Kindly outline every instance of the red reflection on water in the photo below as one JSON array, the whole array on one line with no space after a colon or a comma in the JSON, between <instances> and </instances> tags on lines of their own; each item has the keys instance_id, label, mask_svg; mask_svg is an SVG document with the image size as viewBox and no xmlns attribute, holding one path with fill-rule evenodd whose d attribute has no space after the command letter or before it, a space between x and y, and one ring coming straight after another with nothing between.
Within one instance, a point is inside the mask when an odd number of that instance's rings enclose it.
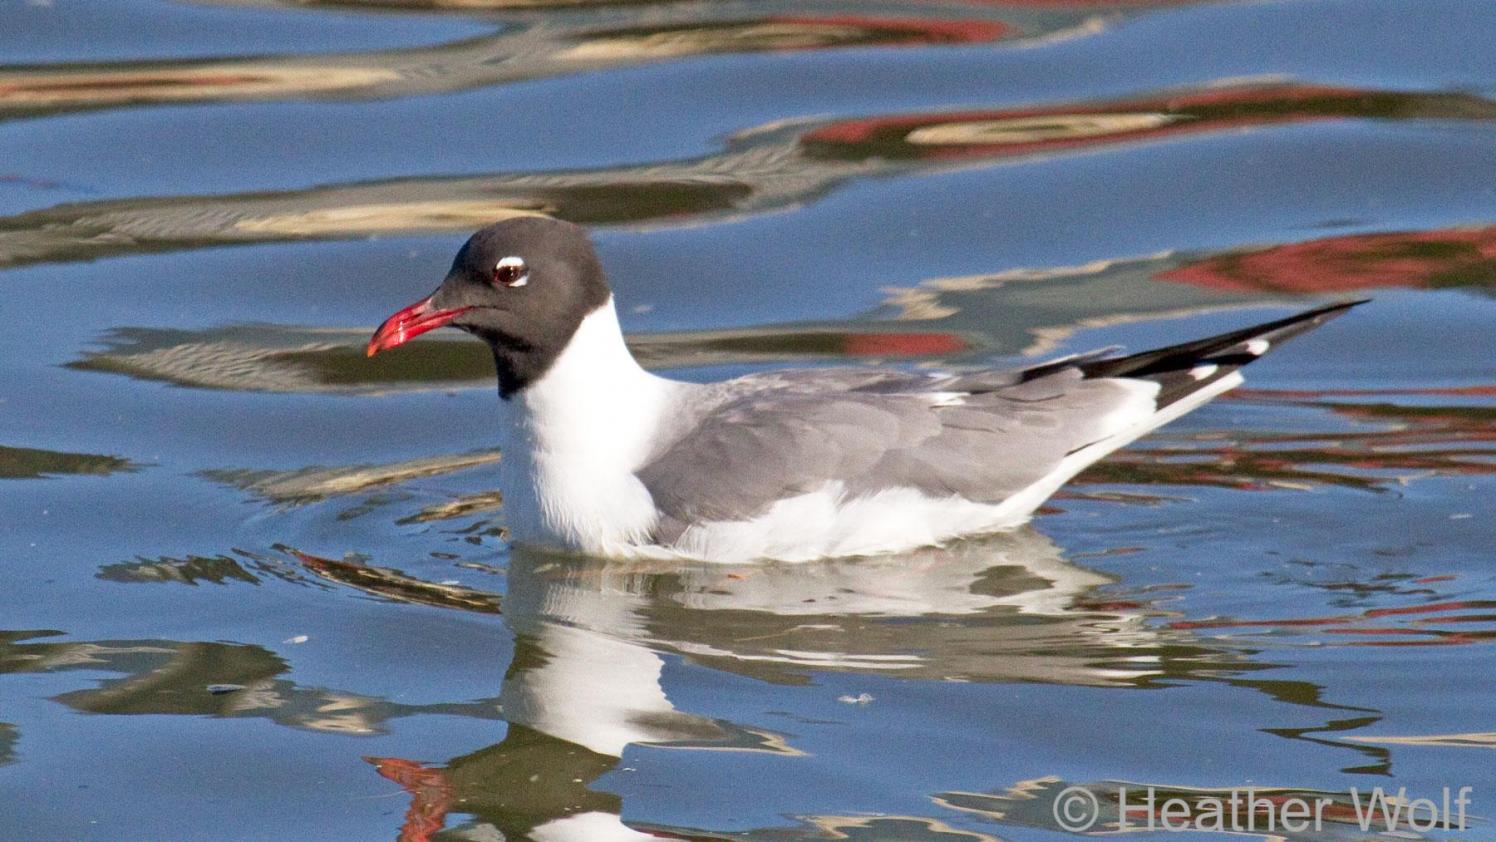
<instances>
[{"instance_id":1,"label":"red reflection on water","mask_svg":"<svg viewBox=\"0 0 1496 842\"><path fill-rule=\"evenodd\" d=\"M907 332L903 333L849 333L844 337L842 350L845 354L855 356L912 356L950 354L966 350L969 345L960 337L951 333L927 332Z\"/></svg>"},{"instance_id":2,"label":"red reflection on water","mask_svg":"<svg viewBox=\"0 0 1496 842\"><path fill-rule=\"evenodd\" d=\"M1466 614L1449 612L1477 611L1481 612L1496 608L1496 600L1459 600L1417 605L1370 609L1357 613L1299 618L1182 620L1168 623L1169 628L1183 630L1231 629L1288 629L1308 627L1321 627L1324 634L1373 637L1399 636L1398 640L1366 640L1348 641L1346 645L1375 646L1437 646L1470 644L1496 639L1496 630L1454 631L1430 627L1435 623L1496 623L1496 615L1485 613ZM1363 625L1366 621L1411 616L1415 615L1439 615L1435 616L1418 616L1406 625Z\"/></svg>"},{"instance_id":3,"label":"red reflection on water","mask_svg":"<svg viewBox=\"0 0 1496 842\"><path fill-rule=\"evenodd\" d=\"M1327 485L1373 490L1421 476L1479 476L1496 471L1490 447L1496 440L1491 408L1478 402L1440 405L1332 400L1324 398L1453 397L1482 397L1496 393L1496 385L1475 385L1466 387L1392 390L1238 390L1225 396L1225 400L1296 405L1325 410L1354 424L1354 428L1322 433L1239 433L1176 437L1164 433L1091 466L1076 481L1077 485L1097 484L1210 486L1257 491Z\"/></svg>"},{"instance_id":4,"label":"red reflection on water","mask_svg":"<svg viewBox=\"0 0 1496 842\"><path fill-rule=\"evenodd\" d=\"M1224 130L1246 126L1377 115L1397 107L1393 98L1386 94L1339 87L1303 85L1271 85L1190 91L1162 97L1056 107L984 110L877 117L833 123L805 134L801 142L812 149L820 146L833 155L859 147L871 147L895 157L936 160L941 159L1019 155L1038 151ZM939 128L946 134L942 140L913 141L914 133Z\"/></svg>"},{"instance_id":5,"label":"red reflection on water","mask_svg":"<svg viewBox=\"0 0 1496 842\"><path fill-rule=\"evenodd\" d=\"M1159 279L1230 291L1275 291L1295 293L1343 292L1378 287L1431 287L1489 285L1496 282L1496 225L1479 228L1355 235L1288 244L1257 251L1225 254L1161 273Z\"/></svg>"},{"instance_id":6,"label":"red reflection on water","mask_svg":"<svg viewBox=\"0 0 1496 842\"><path fill-rule=\"evenodd\" d=\"M373 765L380 775L396 783L411 796L411 803L400 831L399 842L430 842L431 835L443 829L447 814L453 802L452 789L441 769L428 768L415 761L398 758L364 757L365 761Z\"/></svg>"}]
</instances>

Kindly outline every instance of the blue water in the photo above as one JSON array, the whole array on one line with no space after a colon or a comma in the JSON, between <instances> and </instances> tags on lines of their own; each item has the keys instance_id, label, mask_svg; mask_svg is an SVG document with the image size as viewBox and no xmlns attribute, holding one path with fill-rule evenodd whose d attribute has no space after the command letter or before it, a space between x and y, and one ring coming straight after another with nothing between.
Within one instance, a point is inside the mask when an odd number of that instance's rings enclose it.
<instances>
[{"instance_id":1,"label":"blue water","mask_svg":"<svg viewBox=\"0 0 1496 842\"><path fill-rule=\"evenodd\" d=\"M1288 839L1365 838L1346 811L1352 791L1405 787L1410 799L1473 786L1472 816L1423 837L1496 839L1491 716L1496 398L1496 7L1476 2L1134 2L566 4L109 0L30 0L0 7L0 493L0 838L12 839L689 839L1036 840L1069 836L1053 806L1069 786L1097 797L1096 831L1120 829L1119 787L1153 788L1198 806L1244 786L1332 802L1331 821ZM898 557L759 567L648 567L512 553L503 540L491 374L475 341L437 334L370 362L360 350L377 321L436 285L466 234L511 208L541 209L591 226L636 349L653 367L696 380L787 364L971 365L1180 341L1351 295L1376 300L1252 366L1245 386L1091 468L1016 533Z\"/></svg>"}]
</instances>

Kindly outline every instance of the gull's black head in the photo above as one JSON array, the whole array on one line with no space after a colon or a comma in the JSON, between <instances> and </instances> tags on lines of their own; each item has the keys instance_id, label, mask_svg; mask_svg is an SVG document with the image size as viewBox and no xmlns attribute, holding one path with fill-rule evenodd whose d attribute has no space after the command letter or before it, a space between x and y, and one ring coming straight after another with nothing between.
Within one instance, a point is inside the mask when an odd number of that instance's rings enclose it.
<instances>
[{"instance_id":1,"label":"gull's black head","mask_svg":"<svg viewBox=\"0 0 1496 842\"><path fill-rule=\"evenodd\" d=\"M508 397L540 378L562 352L585 317L606 303L610 293L601 265L582 227L547 217L518 217L495 223L475 233L458 252L444 281L432 295L394 314L377 329L368 346L369 355L400 345L420 334L445 325L461 328L487 341L495 356L501 395Z\"/></svg>"}]
</instances>

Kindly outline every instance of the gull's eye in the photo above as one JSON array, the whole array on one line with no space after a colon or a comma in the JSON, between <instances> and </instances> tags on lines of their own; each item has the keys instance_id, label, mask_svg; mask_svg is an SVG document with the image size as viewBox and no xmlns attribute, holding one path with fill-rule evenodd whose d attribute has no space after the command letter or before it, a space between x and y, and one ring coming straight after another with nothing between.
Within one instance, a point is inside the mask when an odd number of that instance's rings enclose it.
<instances>
[{"instance_id":1,"label":"gull's eye","mask_svg":"<svg viewBox=\"0 0 1496 842\"><path fill-rule=\"evenodd\" d=\"M517 256L509 256L499 260L493 271L493 284L514 288L526 286L529 278L529 269L525 261Z\"/></svg>"}]
</instances>

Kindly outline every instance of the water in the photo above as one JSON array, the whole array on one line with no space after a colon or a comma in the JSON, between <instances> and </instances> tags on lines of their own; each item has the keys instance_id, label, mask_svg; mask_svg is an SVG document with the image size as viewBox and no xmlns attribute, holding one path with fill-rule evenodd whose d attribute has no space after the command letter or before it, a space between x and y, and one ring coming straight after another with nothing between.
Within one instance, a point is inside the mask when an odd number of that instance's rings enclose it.
<instances>
[{"instance_id":1,"label":"water","mask_svg":"<svg viewBox=\"0 0 1496 842\"><path fill-rule=\"evenodd\" d=\"M1095 795L1101 829L1145 820L1117 803L1122 785L1202 804L1244 787L1332 803L1324 826L1288 838L1358 838L1350 793L1404 787L1410 800L1474 786L1471 820L1423 836L1496 839L1490 694L1496 599L1491 563L1496 354L1496 7L1478 2L617 3L33 0L5 4L0 52L0 715L0 836L9 839L560 839L665 838L1038 840L1066 836L1053 807L1067 786ZM1175 341L1272 317L1332 296L1373 295L1376 302L1252 366L1247 386L1087 471L1022 531L902 557L793 566L652 568L510 553L501 539L491 375L476 342L440 334L369 361L360 346L379 319L435 285L465 233L514 209L540 209L593 225L637 352L653 367L697 379L785 364L953 365Z\"/></svg>"}]
</instances>

